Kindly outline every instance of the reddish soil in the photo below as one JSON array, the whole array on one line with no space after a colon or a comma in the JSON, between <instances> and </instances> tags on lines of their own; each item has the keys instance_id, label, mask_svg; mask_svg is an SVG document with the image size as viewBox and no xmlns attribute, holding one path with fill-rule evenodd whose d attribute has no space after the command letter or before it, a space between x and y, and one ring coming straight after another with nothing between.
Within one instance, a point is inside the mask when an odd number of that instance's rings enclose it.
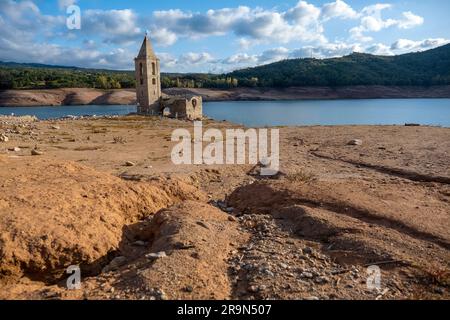
<instances>
[{"instance_id":1,"label":"reddish soil","mask_svg":"<svg viewBox=\"0 0 450 320\"><path fill-rule=\"evenodd\" d=\"M441 299L449 299L450 230L450 129L426 127L369 126L280 128L281 173L272 180L253 175L256 168L247 165L209 166L196 165L176 166L170 162L171 132L178 127L192 130L192 123L166 119L129 116L117 118L41 121L30 118L0 117L0 135L8 137L8 142L0 142L0 298L5 299ZM81 265L82 290L67 290L64 270L70 265ZM367 288L367 266L378 265L382 272L380 289ZM204 128L226 129L235 126L225 122L204 121ZM354 146L346 144L353 139L362 139L362 145ZM37 150L39 155L32 155L31 150Z\"/></svg>"}]
</instances>

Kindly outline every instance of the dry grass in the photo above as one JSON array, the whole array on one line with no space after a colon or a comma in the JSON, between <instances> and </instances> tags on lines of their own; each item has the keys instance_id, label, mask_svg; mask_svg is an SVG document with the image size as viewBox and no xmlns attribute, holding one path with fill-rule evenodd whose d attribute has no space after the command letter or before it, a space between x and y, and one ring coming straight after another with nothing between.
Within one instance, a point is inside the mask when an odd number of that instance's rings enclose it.
<instances>
[{"instance_id":1,"label":"dry grass","mask_svg":"<svg viewBox=\"0 0 450 320\"><path fill-rule=\"evenodd\" d=\"M120 136L116 136L114 137L113 138L113 143L116 144L124 144L126 143L126 139L124 137Z\"/></svg>"},{"instance_id":2,"label":"dry grass","mask_svg":"<svg viewBox=\"0 0 450 320\"><path fill-rule=\"evenodd\" d=\"M101 146L81 146L73 149L75 150L73 151L93 151L101 149Z\"/></svg>"},{"instance_id":3,"label":"dry grass","mask_svg":"<svg viewBox=\"0 0 450 320\"><path fill-rule=\"evenodd\" d=\"M316 175L315 175L312 173L301 170L287 175L286 174L286 179L291 182L296 183L302 182L303 183L312 181L316 179Z\"/></svg>"}]
</instances>

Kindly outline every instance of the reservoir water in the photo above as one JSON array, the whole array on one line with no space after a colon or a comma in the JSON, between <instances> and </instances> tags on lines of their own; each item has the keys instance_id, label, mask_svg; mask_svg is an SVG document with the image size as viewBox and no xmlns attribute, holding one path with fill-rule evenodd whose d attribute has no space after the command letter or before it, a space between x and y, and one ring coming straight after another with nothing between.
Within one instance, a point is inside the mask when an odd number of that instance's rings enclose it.
<instances>
[{"instance_id":1,"label":"reservoir water","mask_svg":"<svg viewBox=\"0 0 450 320\"><path fill-rule=\"evenodd\" d=\"M423 125L445 126L450 128L450 99L370 99L366 100L351 100L279 101L245 102L209 102L205 108L204 113L215 120L226 120L236 123L243 124L250 127L296 125L308 126L313 125L403 125L407 123L415 123Z\"/></svg>"},{"instance_id":2,"label":"reservoir water","mask_svg":"<svg viewBox=\"0 0 450 320\"><path fill-rule=\"evenodd\" d=\"M216 120L226 120L251 127L294 125L402 125L406 123L450 127L450 99L369 99L365 100L319 100L309 101L305 100L287 101L240 101L210 102L204 103L204 115ZM12 112L16 115L34 115L41 119L57 118L69 115L77 116L88 115L121 115L136 111L136 106L118 105L114 106L96 105L84 106L31 107L0 107L0 114L10 115Z\"/></svg>"}]
</instances>

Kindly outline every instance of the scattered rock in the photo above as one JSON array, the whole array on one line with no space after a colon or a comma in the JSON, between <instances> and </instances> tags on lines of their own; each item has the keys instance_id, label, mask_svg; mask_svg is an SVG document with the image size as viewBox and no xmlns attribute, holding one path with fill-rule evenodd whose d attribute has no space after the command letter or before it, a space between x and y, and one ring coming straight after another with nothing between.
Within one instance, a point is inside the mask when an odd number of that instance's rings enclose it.
<instances>
[{"instance_id":1,"label":"scattered rock","mask_svg":"<svg viewBox=\"0 0 450 320\"><path fill-rule=\"evenodd\" d=\"M56 130L60 130L60 127L56 125L54 125L50 127L52 128L50 129Z\"/></svg>"},{"instance_id":2,"label":"scattered rock","mask_svg":"<svg viewBox=\"0 0 450 320\"><path fill-rule=\"evenodd\" d=\"M7 150L14 152L19 152L22 150L18 147L12 147L14 148L10 148Z\"/></svg>"},{"instance_id":3,"label":"scattered rock","mask_svg":"<svg viewBox=\"0 0 450 320\"><path fill-rule=\"evenodd\" d=\"M329 279L328 278L324 276L319 276L321 277L318 277L315 279L316 283L321 284L325 284L329 282Z\"/></svg>"},{"instance_id":4,"label":"scattered rock","mask_svg":"<svg viewBox=\"0 0 450 320\"><path fill-rule=\"evenodd\" d=\"M152 261L154 261L161 258L167 257L166 253L163 250L162 252L154 253L150 253L145 255L146 258Z\"/></svg>"},{"instance_id":5,"label":"scattered rock","mask_svg":"<svg viewBox=\"0 0 450 320\"><path fill-rule=\"evenodd\" d=\"M438 294L444 295L443 294L445 293L445 289L441 287L438 287L433 290Z\"/></svg>"},{"instance_id":6,"label":"scattered rock","mask_svg":"<svg viewBox=\"0 0 450 320\"><path fill-rule=\"evenodd\" d=\"M0 142L8 142L9 140L9 138L5 135L1 134L0 137Z\"/></svg>"},{"instance_id":7,"label":"scattered rock","mask_svg":"<svg viewBox=\"0 0 450 320\"><path fill-rule=\"evenodd\" d=\"M300 275L300 277L304 278L311 279L313 278L313 274L310 272L302 272Z\"/></svg>"},{"instance_id":8,"label":"scattered rock","mask_svg":"<svg viewBox=\"0 0 450 320\"><path fill-rule=\"evenodd\" d=\"M306 298L305 299L305 300L314 301L318 300L320 299L316 296L311 296Z\"/></svg>"},{"instance_id":9,"label":"scattered rock","mask_svg":"<svg viewBox=\"0 0 450 320\"><path fill-rule=\"evenodd\" d=\"M314 251L313 250L311 247L306 247L302 250L303 252L303 254L311 254L309 255L313 254Z\"/></svg>"},{"instance_id":10,"label":"scattered rock","mask_svg":"<svg viewBox=\"0 0 450 320\"><path fill-rule=\"evenodd\" d=\"M354 139L350 141L346 144L349 145L358 146L363 144L363 141L359 139Z\"/></svg>"},{"instance_id":11,"label":"scattered rock","mask_svg":"<svg viewBox=\"0 0 450 320\"><path fill-rule=\"evenodd\" d=\"M197 224L198 225L204 228L209 230L210 229L208 225L202 221L198 221Z\"/></svg>"},{"instance_id":12,"label":"scattered rock","mask_svg":"<svg viewBox=\"0 0 450 320\"><path fill-rule=\"evenodd\" d=\"M258 292L259 290L258 286L253 285L249 287L248 290L249 292L254 293Z\"/></svg>"},{"instance_id":13,"label":"scattered rock","mask_svg":"<svg viewBox=\"0 0 450 320\"><path fill-rule=\"evenodd\" d=\"M116 257L106 266L102 269L102 272L105 273L117 270L120 266L124 265L127 261L126 257L122 256L117 256L119 257Z\"/></svg>"},{"instance_id":14,"label":"scattered rock","mask_svg":"<svg viewBox=\"0 0 450 320\"><path fill-rule=\"evenodd\" d=\"M31 155L36 156L42 155L45 154L41 151L35 150L37 149L32 149L31 151Z\"/></svg>"},{"instance_id":15,"label":"scattered rock","mask_svg":"<svg viewBox=\"0 0 450 320\"><path fill-rule=\"evenodd\" d=\"M258 289L260 290L258 291L264 291L268 288L267 287L266 285L260 285Z\"/></svg>"},{"instance_id":16,"label":"scattered rock","mask_svg":"<svg viewBox=\"0 0 450 320\"><path fill-rule=\"evenodd\" d=\"M231 216L228 216L228 220L232 222L234 222L238 220L233 216L229 215Z\"/></svg>"},{"instance_id":17,"label":"scattered rock","mask_svg":"<svg viewBox=\"0 0 450 320\"><path fill-rule=\"evenodd\" d=\"M184 290L184 291L189 293L193 292L193 287L189 285L185 287Z\"/></svg>"},{"instance_id":18,"label":"scattered rock","mask_svg":"<svg viewBox=\"0 0 450 320\"><path fill-rule=\"evenodd\" d=\"M131 245L138 246L146 246L148 243L144 241L140 240L133 242L133 244Z\"/></svg>"},{"instance_id":19,"label":"scattered rock","mask_svg":"<svg viewBox=\"0 0 450 320\"><path fill-rule=\"evenodd\" d=\"M166 292L161 291L163 290L158 290L157 293L158 294L157 297L161 300L166 300L168 299L165 293Z\"/></svg>"},{"instance_id":20,"label":"scattered rock","mask_svg":"<svg viewBox=\"0 0 450 320\"><path fill-rule=\"evenodd\" d=\"M135 163L131 161L127 161L125 164L126 166L131 167L136 166L136 164Z\"/></svg>"}]
</instances>

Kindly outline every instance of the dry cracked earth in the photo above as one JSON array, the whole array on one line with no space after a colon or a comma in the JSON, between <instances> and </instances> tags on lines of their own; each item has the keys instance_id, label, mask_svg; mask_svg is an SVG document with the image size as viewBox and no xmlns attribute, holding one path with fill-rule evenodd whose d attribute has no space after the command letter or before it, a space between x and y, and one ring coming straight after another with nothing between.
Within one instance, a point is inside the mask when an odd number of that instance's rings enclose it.
<instances>
[{"instance_id":1,"label":"dry cracked earth","mask_svg":"<svg viewBox=\"0 0 450 320\"><path fill-rule=\"evenodd\" d=\"M280 128L281 172L275 177L263 178L257 174L260 168L246 165L210 166L174 166L170 160L172 130L182 127L192 130L192 123L174 120L129 116L38 121L30 117L0 117L0 299L134 299L145 300L178 299L449 299L450 227L450 129L428 127L370 126ZM82 280L80 290L68 290L66 268L72 265L80 265ZM376 265L381 271L380 288L367 288L367 267ZM236 127L229 123L206 120L203 127L223 129ZM347 143L354 139L360 140L355 146Z\"/></svg>"}]
</instances>

